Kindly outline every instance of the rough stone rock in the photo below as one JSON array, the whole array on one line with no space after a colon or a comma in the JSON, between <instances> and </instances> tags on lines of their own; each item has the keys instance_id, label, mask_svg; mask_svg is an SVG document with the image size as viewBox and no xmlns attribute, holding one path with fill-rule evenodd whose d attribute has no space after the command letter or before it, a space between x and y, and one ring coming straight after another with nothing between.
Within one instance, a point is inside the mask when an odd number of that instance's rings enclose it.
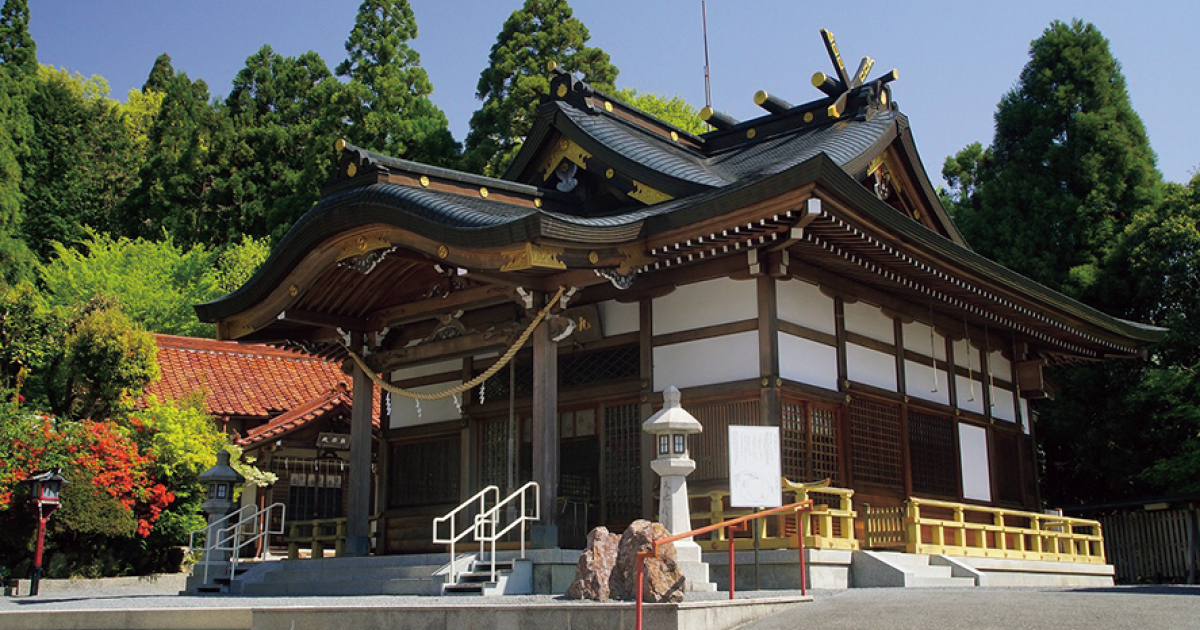
<instances>
[{"instance_id":1,"label":"rough stone rock","mask_svg":"<svg viewBox=\"0 0 1200 630\"><path fill-rule=\"evenodd\" d=\"M610 579L610 594L613 599L628 600L636 599L637 552L650 550L652 541L669 537L671 533L660 523L654 523L644 520L637 520L632 523L622 535L619 545L616 563ZM684 599L685 579L677 563L674 543L660 546L657 559L653 557L645 559L643 581L643 601L651 603L680 602Z\"/></svg>"},{"instance_id":2,"label":"rough stone rock","mask_svg":"<svg viewBox=\"0 0 1200 630\"><path fill-rule=\"evenodd\" d=\"M608 601L610 597L610 577L617 559L618 547L622 536L609 532L605 527L601 526L592 530L587 537L587 546L579 558L574 580L569 586L566 593L567 599L587 599L601 601Z\"/></svg>"}]
</instances>

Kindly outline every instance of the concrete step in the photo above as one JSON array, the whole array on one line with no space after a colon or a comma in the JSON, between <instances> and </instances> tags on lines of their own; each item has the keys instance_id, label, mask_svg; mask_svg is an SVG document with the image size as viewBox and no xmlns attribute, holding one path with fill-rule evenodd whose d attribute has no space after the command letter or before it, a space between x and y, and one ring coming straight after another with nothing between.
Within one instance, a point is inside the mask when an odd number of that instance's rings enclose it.
<instances>
[{"instance_id":1,"label":"concrete step","mask_svg":"<svg viewBox=\"0 0 1200 630\"><path fill-rule=\"evenodd\" d=\"M296 583L315 582L325 583L333 581L349 580L358 581L385 581L397 579L419 579L430 578L440 567L436 565L416 565L409 566L351 569L325 570L282 570L269 573L264 576L264 582Z\"/></svg>"},{"instance_id":2,"label":"concrete step","mask_svg":"<svg viewBox=\"0 0 1200 630\"><path fill-rule=\"evenodd\" d=\"M910 577L906 587L909 588L934 588L957 587L968 588L976 586L973 578L961 577L933 577L922 575L915 575Z\"/></svg>"},{"instance_id":3,"label":"concrete step","mask_svg":"<svg viewBox=\"0 0 1200 630\"><path fill-rule=\"evenodd\" d=\"M332 580L326 583L304 582L270 582L246 584L242 586L242 596L291 596L322 595L345 596L356 595L435 595L441 583L430 578L426 579L403 579L367 581L353 580Z\"/></svg>"}]
</instances>

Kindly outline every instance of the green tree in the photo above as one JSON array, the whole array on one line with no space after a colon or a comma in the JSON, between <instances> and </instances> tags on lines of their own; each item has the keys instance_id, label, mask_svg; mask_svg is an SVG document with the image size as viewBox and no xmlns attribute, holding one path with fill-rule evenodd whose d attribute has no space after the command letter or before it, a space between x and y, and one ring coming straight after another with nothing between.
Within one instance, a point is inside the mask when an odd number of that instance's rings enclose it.
<instances>
[{"instance_id":1,"label":"green tree","mask_svg":"<svg viewBox=\"0 0 1200 630\"><path fill-rule=\"evenodd\" d=\"M22 230L26 243L44 259L52 252L51 242L56 241L73 246L86 238L86 226L107 230L116 220L117 208L136 182L137 162L134 147L117 103L107 97L108 85L100 76L87 77L44 66L28 101L33 123L33 136L25 161L21 182L24 199L24 218Z\"/></svg>"},{"instance_id":2,"label":"green tree","mask_svg":"<svg viewBox=\"0 0 1200 630\"><path fill-rule=\"evenodd\" d=\"M152 335L138 328L129 317L116 308L96 310L83 318L65 340L65 357L61 374L63 399L57 402L56 412L82 418L104 418L130 409L134 399L141 397L146 386L159 377L159 367L156 360L157 349Z\"/></svg>"},{"instance_id":3,"label":"green tree","mask_svg":"<svg viewBox=\"0 0 1200 630\"><path fill-rule=\"evenodd\" d=\"M640 92L634 88L622 88L613 93L618 99L682 130L695 135L699 135L709 131L707 125L700 119L698 110L679 95L668 97L659 94L648 92Z\"/></svg>"},{"instance_id":4,"label":"green tree","mask_svg":"<svg viewBox=\"0 0 1200 630\"><path fill-rule=\"evenodd\" d=\"M0 400L44 397L44 387L40 380L61 350L61 343L65 324L62 318L49 306L44 298L31 283L23 282L12 286L0 284ZM31 397L28 385L35 392Z\"/></svg>"},{"instance_id":5,"label":"green tree","mask_svg":"<svg viewBox=\"0 0 1200 630\"><path fill-rule=\"evenodd\" d=\"M222 154L223 165L208 194L210 207L228 207L231 220L221 242L235 240L238 235L280 236L319 199L321 187L335 163L334 143L340 132L341 122L333 112L334 96L341 87L318 54L309 52L297 58L280 56L267 45L246 60L246 65L238 74L223 107L225 115L232 122L232 131L214 151Z\"/></svg>"},{"instance_id":6,"label":"green tree","mask_svg":"<svg viewBox=\"0 0 1200 630\"><path fill-rule=\"evenodd\" d=\"M148 76L141 89L142 93L155 92L164 92L168 83L174 78L175 74L171 58L168 54L164 52L157 57Z\"/></svg>"},{"instance_id":7,"label":"green tree","mask_svg":"<svg viewBox=\"0 0 1200 630\"><path fill-rule=\"evenodd\" d=\"M540 100L549 90L548 62L554 61L568 72L581 74L596 88L611 90L619 72L602 49L585 45L591 37L585 25L575 18L566 0L526 0L523 7L513 12L505 22L489 55L488 65L480 75L476 96L484 103L471 117L463 164L466 170L492 176L502 176L532 126Z\"/></svg>"},{"instance_id":8,"label":"green tree","mask_svg":"<svg viewBox=\"0 0 1200 630\"><path fill-rule=\"evenodd\" d=\"M218 234L223 237L230 218L223 208L212 208L206 205L206 195L220 166L216 161L221 157L213 154L213 147L222 144L221 134L231 133L230 124L209 104L207 85L201 80L191 81L185 73L178 73L167 81L160 109L149 131L145 160L141 165L138 184L125 199L120 208L121 221L116 232L128 237L161 238L165 229L186 245L213 242Z\"/></svg>"},{"instance_id":9,"label":"green tree","mask_svg":"<svg viewBox=\"0 0 1200 630\"><path fill-rule=\"evenodd\" d=\"M1069 24L1055 21L1030 47L1030 58L1014 88L998 103L994 141L986 151L974 144L947 161L943 173L951 183L955 219L970 244L982 254L1052 288L1080 297L1096 299L1100 274L1118 236L1137 210L1154 204L1159 176L1142 122L1131 107L1124 78L1106 40L1095 26L1076 21Z\"/></svg>"},{"instance_id":10,"label":"green tree","mask_svg":"<svg viewBox=\"0 0 1200 630\"><path fill-rule=\"evenodd\" d=\"M101 296L111 296L123 311L139 325L153 332L191 336L211 337L214 331L212 325L199 322L191 305L213 300L224 294L216 285L218 273L213 252L202 246L178 247L169 237L162 241L117 238L94 232L79 250L69 249L60 244L54 244L55 258L45 265L41 276L48 304L65 309L86 303Z\"/></svg>"},{"instance_id":11,"label":"green tree","mask_svg":"<svg viewBox=\"0 0 1200 630\"><path fill-rule=\"evenodd\" d=\"M27 0L5 0L0 12L0 65L12 73L32 77L37 71L36 44L28 30L30 13Z\"/></svg>"},{"instance_id":12,"label":"green tree","mask_svg":"<svg viewBox=\"0 0 1200 630\"><path fill-rule=\"evenodd\" d=\"M24 159L33 133L26 103L30 89L37 74L36 45L28 30L29 10L27 0L6 0L0 10L0 281L14 282L29 278L36 261L19 232L23 219L23 195L21 191L21 163Z\"/></svg>"},{"instance_id":13,"label":"green tree","mask_svg":"<svg viewBox=\"0 0 1200 630\"><path fill-rule=\"evenodd\" d=\"M122 119L136 155L136 161L139 165L144 160L149 143L149 133L158 115L164 96L161 91L142 91L135 89L130 89L125 102L120 105Z\"/></svg>"},{"instance_id":14,"label":"green tree","mask_svg":"<svg viewBox=\"0 0 1200 630\"><path fill-rule=\"evenodd\" d=\"M420 64L419 54L407 43L417 37L417 25L414 13L407 0L364 0L359 8L355 24L345 44L348 56L337 68L337 74L349 79L337 102L351 123L345 134L352 144L397 157L437 165L450 165L457 158L458 146L449 132L446 115L428 99L434 90L428 76Z\"/></svg>"},{"instance_id":15,"label":"green tree","mask_svg":"<svg viewBox=\"0 0 1200 630\"><path fill-rule=\"evenodd\" d=\"M267 237L256 239L247 235L239 242L228 245L218 256L216 266L211 273L216 290L221 294L233 292L247 282L268 257L270 253L270 245Z\"/></svg>"}]
</instances>

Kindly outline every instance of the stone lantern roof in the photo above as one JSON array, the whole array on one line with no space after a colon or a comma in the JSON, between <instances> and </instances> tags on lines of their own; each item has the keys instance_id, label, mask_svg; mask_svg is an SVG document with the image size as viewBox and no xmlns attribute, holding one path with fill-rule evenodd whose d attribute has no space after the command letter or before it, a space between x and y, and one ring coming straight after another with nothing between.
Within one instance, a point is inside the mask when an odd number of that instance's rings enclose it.
<instances>
[{"instance_id":1,"label":"stone lantern roof","mask_svg":"<svg viewBox=\"0 0 1200 630\"><path fill-rule=\"evenodd\" d=\"M681 395L676 387L670 386L663 392L664 402L664 407L643 423L643 431L654 434L677 433L695 434L703 431L703 425L680 405Z\"/></svg>"}]
</instances>

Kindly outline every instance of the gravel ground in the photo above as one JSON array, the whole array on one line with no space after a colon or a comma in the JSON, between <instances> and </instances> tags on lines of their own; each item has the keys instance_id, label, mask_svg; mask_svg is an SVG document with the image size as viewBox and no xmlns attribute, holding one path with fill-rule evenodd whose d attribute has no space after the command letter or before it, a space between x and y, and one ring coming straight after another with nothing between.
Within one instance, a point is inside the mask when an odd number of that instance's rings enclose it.
<instances>
[{"instance_id":1,"label":"gravel ground","mask_svg":"<svg viewBox=\"0 0 1200 630\"><path fill-rule=\"evenodd\" d=\"M906 629L1041 629L1200 628L1200 587L1170 586L1064 589L859 589L811 592L814 601L743 627L747 630L779 630L796 628L901 630ZM177 596L151 584L118 588L58 589L35 598L0 598L0 612L46 610L234 608L326 607L535 606L579 604L554 596L519 596L500 598L369 596L352 597L283 597ZM793 596L800 594L792 591L739 592L739 598ZM722 593L701 598L692 595L688 601L724 597Z\"/></svg>"}]
</instances>

